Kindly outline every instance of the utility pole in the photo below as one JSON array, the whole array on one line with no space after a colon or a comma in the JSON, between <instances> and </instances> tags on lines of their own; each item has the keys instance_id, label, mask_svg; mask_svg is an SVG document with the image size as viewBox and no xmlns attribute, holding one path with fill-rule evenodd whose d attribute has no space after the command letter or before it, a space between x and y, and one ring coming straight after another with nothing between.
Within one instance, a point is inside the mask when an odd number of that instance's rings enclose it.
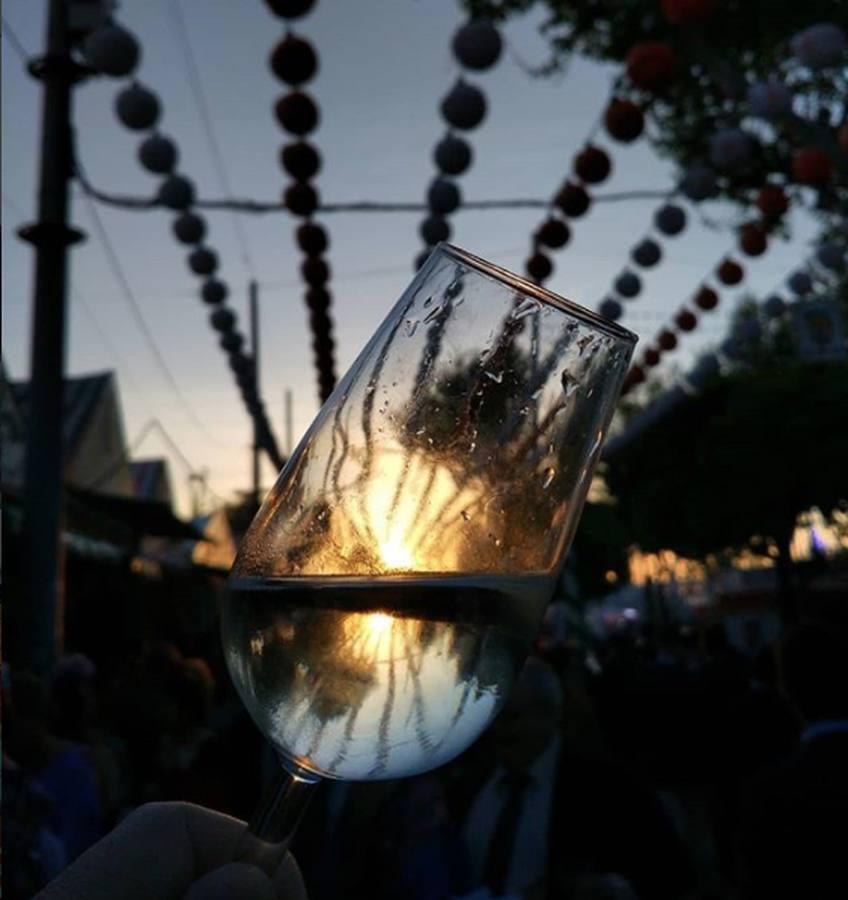
<instances>
[{"instance_id":1,"label":"utility pole","mask_svg":"<svg viewBox=\"0 0 848 900\"><path fill-rule=\"evenodd\" d=\"M29 73L43 83L43 98L37 221L19 229L18 235L35 247L34 290L24 497L23 565L26 591L20 611L20 632L16 637L20 665L40 674L47 672L62 641L63 595L63 575L61 562L63 381L65 365L66 304L69 246L84 239L84 233L68 225L69 185L72 172L71 135L71 93L75 83L86 73L70 56L66 0L49 0L45 55L29 64Z\"/></svg>"},{"instance_id":2,"label":"utility pole","mask_svg":"<svg viewBox=\"0 0 848 900\"><path fill-rule=\"evenodd\" d=\"M260 331L258 293L258 286L256 280L250 280L248 288L251 337L251 349L254 368L255 382L259 390L260 380ZM260 454L261 450L257 416L253 416L254 428L252 455L252 496L254 509L258 510L260 503Z\"/></svg>"}]
</instances>

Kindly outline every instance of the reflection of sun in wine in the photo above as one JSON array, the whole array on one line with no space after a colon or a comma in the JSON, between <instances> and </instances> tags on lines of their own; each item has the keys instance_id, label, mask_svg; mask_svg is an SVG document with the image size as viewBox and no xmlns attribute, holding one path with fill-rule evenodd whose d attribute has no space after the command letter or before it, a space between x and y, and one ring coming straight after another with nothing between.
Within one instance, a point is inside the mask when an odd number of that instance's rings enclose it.
<instances>
[{"instance_id":1,"label":"reflection of sun in wine","mask_svg":"<svg viewBox=\"0 0 848 900\"><path fill-rule=\"evenodd\" d=\"M349 615L344 622L344 630L357 656L375 661L378 654L383 646L390 638L395 620L391 615L379 612L375 613L361 614L357 613Z\"/></svg>"},{"instance_id":2,"label":"reflection of sun in wine","mask_svg":"<svg viewBox=\"0 0 848 900\"><path fill-rule=\"evenodd\" d=\"M411 570L415 568L415 556L413 552L400 535L396 533L379 542L379 550L382 560L388 570Z\"/></svg>"}]
</instances>

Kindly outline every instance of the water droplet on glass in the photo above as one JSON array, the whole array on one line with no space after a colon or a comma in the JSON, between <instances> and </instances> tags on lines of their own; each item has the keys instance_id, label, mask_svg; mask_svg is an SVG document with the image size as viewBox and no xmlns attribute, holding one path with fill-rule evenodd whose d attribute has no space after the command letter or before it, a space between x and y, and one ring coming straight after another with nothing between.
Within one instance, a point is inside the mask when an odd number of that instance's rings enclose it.
<instances>
[{"instance_id":1,"label":"water droplet on glass","mask_svg":"<svg viewBox=\"0 0 848 900\"><path fill-rule=\"evenodd\" d=\"M433 296L432 295L426 299L423 304L424 308L429 307L433 300Z\"/></svg>"},{"instance_id":2,"label":"water droplet on glass","mask_svg":"<svg viewBox=\"0 0 848 900\"><path fill-rule=\"evenodd\" d=\"M503 541L499 538L495 538L494 543L496 547L500 547Z\"/></svg>"},{"instance_id":3,"label":"water droplet on glass","mask_svg":"<svg viewBox=\"0 0 848 900\"><path fill-rule=\"evenodd\" d=\"M407 336L411 337L414 336L419 324L419 319L406 319L406 326Z\"/></svg>"},{"instance_id":4,"label":"water droplet on glass","mask_svg":"<svg viewBox=\"0 0 848 900\"><path fill-rule=\"evenodd\" d=\"M543 489L547 489L551 484L555 478L556 472L555 467L550 466L545 469L543 473L542 486Z\"/></svg>"},{"instance_id":5,"label":"water droplet on glass","mask_svg":"<svg viewBox=\"0 0 848 900\"><path fill-rule=\"evenodd\" d=\"M577 342L578 353L581 355L589 344L592 343L593 339L592 335L585 335L584 337L580 338Z\"/></svg>"},{"instance_id":6,"label":"water droplet on glass","mask_svg":"<svg viewBox=\"0 0 848 900\"><path fill-rule=\"evenodd\" d=\"M489 379L498 384L502 383L503 379L503 372L494 373L490 371L486 371L485 374Z\"/></svg>"},{"instance_id":7,"label":"water droplet on glass","mask_svg":"<svg viewBox=\"0 0 848 900\"><path fill-rule=\"evenodd\" d=\"M461 512L461 516L465 522L470 521L471 516L470 515L467 510L462 510Z\"/></svg>"},{"instance_id":8,"label":"water droplet on glass","mask_svg":"<svg viewBox=\"0 0 848 900\"><path fill-rule=\"evenodd\" d=\"M374 393L376 389L376 385L373 382L368 384L365 390L366 395L369 395Z\"/></svg>"},{"instance_id":9,"label":"water droplet on glass","mask_svg":"<svg viewBox=\"0 0 848 900\"><path fill-rule=\"evenodd\" d=\"M524 298L515 308L512 314L511 318L515 321L522 319L534 312L538 311L541 307L541 305L538 301L531 298Z\"/></svg>"},{"instance_id":10,"label":"water droplet on glass","mask_svg":"<svg viewBox=\"0 0 848 900\"><path fill-rule=\"evenodd\" d=\"M561 376L561 381L566 398L571 397L578 387L578 381L571 376L565 369Z\"/></svg>"},{"instance_id":11,"label":"water droplet on glass","mask_svg":"<svg viewBox=\"0 0 848 900\"><path fill-rule=\"evenodd\" d=\"M437 318L442 311L442 307L443 306L439 305L429 312L423 320L425 324L432 322L436 318Z\"/></svg>"},{"instance_id":12,"label":"water droplet on glass","mask_svg":"<svg viewBox=\"0 0 848 900\"><path fill-rule=\"evenodd\" d=\"M420 436L425 434L426 428L423 427L418 430L415 433L416 436Z\"/></svg>"}]
</instances>

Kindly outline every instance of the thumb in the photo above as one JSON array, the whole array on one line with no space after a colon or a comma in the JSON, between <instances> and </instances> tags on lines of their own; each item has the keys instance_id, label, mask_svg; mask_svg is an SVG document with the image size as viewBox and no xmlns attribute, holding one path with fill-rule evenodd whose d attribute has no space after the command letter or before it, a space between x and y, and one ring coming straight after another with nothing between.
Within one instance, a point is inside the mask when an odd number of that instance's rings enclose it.
<instances>
[{"instance_id":1,"label":"thumb","mask_svg":"<svg viewBox=\"0 0 848 900\"><path fill-rule=\"evenodd\" d=\"M240 900L275 900L271 881L259 868L243 863L232 862L211 871L193 883L184 900L231 900L237 896Z\"/></svg>"}]
</instances>

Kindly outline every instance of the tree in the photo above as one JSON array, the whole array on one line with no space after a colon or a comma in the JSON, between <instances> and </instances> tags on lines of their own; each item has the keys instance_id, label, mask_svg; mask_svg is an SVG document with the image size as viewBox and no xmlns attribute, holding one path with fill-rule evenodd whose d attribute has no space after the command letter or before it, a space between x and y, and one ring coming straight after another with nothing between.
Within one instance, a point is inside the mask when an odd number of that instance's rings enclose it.
<instances>
[{"instance_id":1,"label":"tree","mask_svg":"<svg viewBox=\"0 0 848 900\"><path fill-rule=\"evenodd\" d=\"M755 537L771 539L778 546L780 571L785 574L789 561L789 544L798 513L818 505L826 514L848 499L845 461L848 457L848 363L814 364L788 361L751 371L742 370L717 381L711 388L671 411L609 462L607 481L643 550L667 548L698 558L724 549L745 547Z\"/></svg>"}]
</instances>

